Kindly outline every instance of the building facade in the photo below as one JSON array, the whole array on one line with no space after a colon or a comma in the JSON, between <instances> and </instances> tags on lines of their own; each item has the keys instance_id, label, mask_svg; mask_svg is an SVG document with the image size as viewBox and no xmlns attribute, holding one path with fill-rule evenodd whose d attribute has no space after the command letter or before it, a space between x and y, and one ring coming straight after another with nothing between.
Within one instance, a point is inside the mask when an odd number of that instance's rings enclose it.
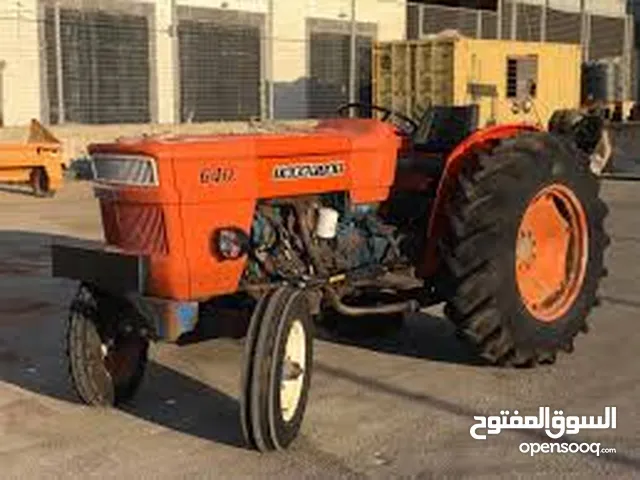
<instances>
[{"instance_id":1,"label":"building facade","mask_svg":"<svg viewBox=\"0 0 640 480\"><path fill-rule=\"evenodd\" d=\"M24 125L33 117L50 124L69 123L166 123L226 120L245 120L249 118L301 118L327 114L330 108L353 97L366 99L370 82L368 68L372 41L404 39L406 27L406 2L402 0L356 0L354 17L350 0L21 0L0 0L0 118L4 125ZM352 27L357 35L355 65L357 76L354 92L350 83Z\"/></svg>"},{"instance_id":2,"label":"building facade","mask_svg":"<svg viewBox=\"0 0 640 480\"><path fill-rule=\"evenodd\" d=\"M181 123L258 118L296 119L331 115L339 104L352 100L368 101L371 97L371 50L372 42L422 37L452 28L474 38L497 38L582 44L585 60L612 60L623 66L621 96L635 98L639 41L634 42L634 24L624 0L494 0L501 8L479 10L463 7L473 1L433 0L409 3L405 0L0 0L0 126L25 125L34 117L47 124Z\"/></svg>"}]
</instances>

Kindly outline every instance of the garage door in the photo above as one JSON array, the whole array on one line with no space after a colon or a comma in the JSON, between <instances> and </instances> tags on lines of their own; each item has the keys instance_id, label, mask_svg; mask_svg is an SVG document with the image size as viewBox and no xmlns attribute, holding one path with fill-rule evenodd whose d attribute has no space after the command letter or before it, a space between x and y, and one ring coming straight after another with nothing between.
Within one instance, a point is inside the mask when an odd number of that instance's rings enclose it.
<instances>
[{"instance_id":1,"label":"garage door","mask_svg":"<svg viewBox=\"0 0 640 480\"><path fill-rule=\"evenodd\" d=\"M225 120L242 120L260 116L261 54L260 32L259 27L227 25L211 22L184 20L179 25L181 104L181 120L197 122Z\"/></svg>"},{"instance_id":2,"label":"garage door","mask_svg":"<svg viewBox=\"0 0 640 480\"><path fill-rule=\"evenodd\" d=\"M67 122L98 124L103 123L145 123L150 121L149 33L147 17L143 16L80 10L62 9L60 16L61 24L62 78L65 118ZM55 56L56 46L53 8L47 8L45 28L49 106L52 124L59 122L57 65Z\"/></svg>"},{"instance_id":3,"label":"garage door","mask_svg":"<svg viewBox=\"0 0 640 480\"><path fill-rule=\"evenodd\" d=\"M312 32L310 36L310 76L308 92L309 114L312 118L318 118L334 116L337 108L349 101L349 74L350 38L349 34ZM371 103L371 58L372 38L367 36L358 36L357 41L357 87L356 100L366 103Z\"/></svg>"}]
</instances>

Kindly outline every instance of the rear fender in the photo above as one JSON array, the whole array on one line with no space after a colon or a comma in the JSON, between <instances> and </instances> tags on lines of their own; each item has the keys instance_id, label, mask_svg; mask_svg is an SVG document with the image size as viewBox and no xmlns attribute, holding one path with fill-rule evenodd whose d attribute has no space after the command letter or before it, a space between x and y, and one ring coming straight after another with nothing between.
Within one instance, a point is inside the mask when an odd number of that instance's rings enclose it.
<instances>
[{"instance_id":1,"label":"rear fender","mask_svg":"<svg viewBox=\"0 0 640 480\"><path fill-rule=\"evenodd\" d=\"M416 272L419 277L426 278L434 275L438 269L437 246L438 240L444 232L445 224L445 211L446 205L455 187L457 177L465 161L471 158L472 153L492 142L512 137L525 132L537 132L544 131L542 127L532 124L521 123L517 124L506 124L489 127L476 131L456 147L446 160L445 167L437 188L436 197L431 210L426 235L426 245L423 251L422 257L417 267Z\"/></svg>"}]
</instances>

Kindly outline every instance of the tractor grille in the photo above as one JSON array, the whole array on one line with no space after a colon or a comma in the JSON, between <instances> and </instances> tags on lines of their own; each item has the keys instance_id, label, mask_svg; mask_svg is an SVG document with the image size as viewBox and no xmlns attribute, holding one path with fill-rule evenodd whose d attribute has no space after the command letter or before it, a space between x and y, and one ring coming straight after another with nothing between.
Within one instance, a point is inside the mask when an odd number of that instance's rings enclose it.
<instances>
[{"instance_id":1,"label":"tractor grille","mask_svg":"<svg viewBox=\"0 0 640 480\"><path fill-rule=\"evenodd\" d=\"M148 205L126 204L101 201L101 209L105 238L108 244L130 251L143 254L167 255L169 251L163 209L158 205Z\"/></svg>"},{"instance_id":2,"label":"tractor grille","mask_svg":"<svg viewBox=\"0 0 640 480\"><path fill-rule=\"evenodd\" d=\"M154 159L146 156L130 155L96 154L92 156L92 164L94 180L100 182L140 186L158 186L158 180L157 167Z\"/></svg>"}]
</instances>

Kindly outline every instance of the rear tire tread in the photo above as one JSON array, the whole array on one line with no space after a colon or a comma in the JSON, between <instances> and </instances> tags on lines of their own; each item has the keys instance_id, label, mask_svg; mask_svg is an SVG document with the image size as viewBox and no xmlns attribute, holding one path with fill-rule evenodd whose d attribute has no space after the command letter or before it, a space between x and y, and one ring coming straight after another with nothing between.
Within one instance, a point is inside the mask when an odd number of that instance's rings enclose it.
<instances>
[{"instance_id":1,"label":"rear tire tread","mask_svg":"<svg viewBox=\"0 0 640 480\"><path fill-rule=\"evenodd\" d=\"M564 139L544 133L521 134L503 142L490 154L483 154L468 160L469 166L461 170L457 185L463 194L454 194L448 206L449 234L439 243L449 289L445 313L456 325L463 337L469 339L478 347L481 356L493 364L515 366L555 362L557 350L573 351L573 339L577 333L588 329L585 319L594 302L599 281L606 273L603 263L603 251L608 243L603 223L609 209L598 196L599 186L597 179L588 168L588 158ZM586 278L584 283L585 307L580 307L556 342L545 342L528 337L515 327L511 317L520 314L502 301L502 308L497 307L501 302L504 277L499 260L515 248L505 243L504 232L511 231L520 221L514 217L511 198L517 198L523 186L532 188L549 180L568 181L577 186L585 209L591 234L590 249L596 250L591 259L592 267L588 269L593 278Z\"/></svg>"}]
</instances>

